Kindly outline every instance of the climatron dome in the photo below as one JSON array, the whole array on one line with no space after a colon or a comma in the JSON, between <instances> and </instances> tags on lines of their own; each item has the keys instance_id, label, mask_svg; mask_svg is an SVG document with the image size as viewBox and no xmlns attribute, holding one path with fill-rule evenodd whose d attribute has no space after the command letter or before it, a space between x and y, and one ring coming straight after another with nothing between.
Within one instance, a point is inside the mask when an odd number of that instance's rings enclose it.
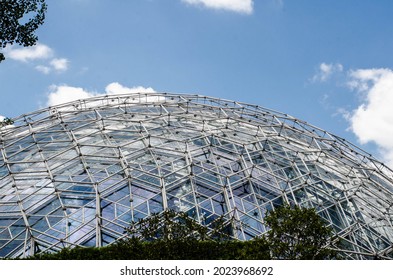
<instances>
[{"instance_id":1,"label":"climatron dome","mask_svg":"<svg viewBox=\"0 0 393 280\"><path fill-rule=\"evenodd\" d=\"M305 207L313 207L343 241L338 249L346 259L393 258L393 174L391 170L362 150L341 138L290 116L254 105L202 96L201 95L151 94L128 94L94 97L44 109L15 118L12 126L3 124L0 131L0 257L24 257L40 252L55 252L65 247L86 246L105 246L125 237L125 229L131 222L168 209L185 212L202 224L207 224L222 215L230 222L233 238L245 241L264 234L268 230L263 223L267 212L285 203Z\"/></svg>"}]
</instances>

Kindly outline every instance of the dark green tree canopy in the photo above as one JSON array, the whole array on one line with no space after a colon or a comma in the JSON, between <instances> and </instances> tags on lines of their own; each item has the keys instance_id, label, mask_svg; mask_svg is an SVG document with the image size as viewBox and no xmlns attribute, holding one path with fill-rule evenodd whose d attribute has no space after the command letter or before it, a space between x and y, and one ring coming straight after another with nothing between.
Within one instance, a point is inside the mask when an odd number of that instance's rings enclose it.
<instances>
[{"instance_id":1,"label":"dark green tree canopy","mask_svg":"<svg viewBox=\"0 0 393 280\"><path fill-rule=\"evenodd\" d=\"M328 227L326 224L313 208L303 208L296 206L285 205L268 213L265 219L265 223L270 230L264 236L255 239L254 245L257 244L268 250L269 259L301 259L305 260L322 259L333 259L338 257L337 251L331 248L336 241L331 227ZM224 217L219 217L207 226L199 224L186 213L168 210L159 214L155 214L131 224L126 230L133 237L137 236L140 240L166 242L177 241L198 240L233 241L231 234L231 230L234 220L225 221Z\"/></svg>"},{"instance_id":2,"label":"dark green tree canopy","mask_svg":"<svg viewBox=\"0 0 393 280\"><path fill-rule=\"evenodd\" d=\"M0 0L0 50L9 44L11 45L15 43L25 47L32 46L37 42L38 38L35 34L37 28L44 23L45 15L47 7L45 0ZM5 58L4 54L0 51L0 62L4 60Z\"/></svg>"},{"instance_id":3,"label":"dark green tree canopy","mask_svg":"<svg viewBox=\"0 0 393 280\"><path fill-rule=\"evenodd\" d=\"M170 260L185 259L228 259L232 260L239 259L245 260L280 259L328 259L337 258L336 251L328 247L333 240L332 231L313 209L284 206L271 211L267 216L265 221L270 230L267 234L261 237L246 241L240 241L232 239L229 230L234 221L221 216L206 225L201 225L186 213L167 210L161 213L157 213L133 223L125 231L130 235L126 238L105 247L99 248L83 248L77 247L72 249L66 248L56 254L46 253L33 255L30 259L134 259L166 259Z\"/></svg>"},{"instance_id":4,"label":"dark green tree canopy","mask_svg":"<svg viewBox=\"0 0 393 280\"><path fill-rule=\"evenodd\" d=\"M186 213L184 212L177 212L173 210L167 210L161 213L155 213L148 217L132 223L126 230L127 233L142 240L148 241L161 240L165 241L178 240L214 240L219 241L232 239L230 235L231 220L225 220L222 216L210 222L208 226L200 224Z\"/></svg>"},{"instance_id":5,"label":"dark green tree canopy","mask_svg":"<svg viewBox=\"0 0 393 280\"><path fill-rule=\"evenodd\" d=\"M337 252L329 247L334 241L332 228L328 227L322 219L316 212L314 208L301 208L297 206L290 207L286 205L269 212L265 220L266 224L270 229L267 233L266 237L270 247L271 255L273 259L301 259L305 260L322 259L331 259L337 257Z\"/></svg>"}]
</instances>

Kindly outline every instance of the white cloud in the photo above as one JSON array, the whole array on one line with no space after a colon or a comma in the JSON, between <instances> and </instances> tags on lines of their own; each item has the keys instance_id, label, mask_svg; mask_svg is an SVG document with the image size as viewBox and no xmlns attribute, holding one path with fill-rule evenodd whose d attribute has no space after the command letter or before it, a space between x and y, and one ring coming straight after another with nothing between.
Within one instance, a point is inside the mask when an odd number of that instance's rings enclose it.
<instances>
[{"instance_id":1,"label":"white cloud","mask_svg":"<svg viewBox=\"0 0 393 280\"><path fill-rule=\"evenodd\" d=\"M92 97L96 94L84 90L83 88L64 85L58 86L54 85L50 87L50 92L48 95L47 105L50 106L56 105L76 100L81 99Z\"/></svg>"},{"instance_id":2,"label":"white cloud","mask_svg":"<svg viewBox=\"0 0 393 280\"><path fill-rule=\"evenodd\" d=\"M41 59L47 59L53 56L53 50L47 46L39 43L34 46L30 47L19 48L9 47L5 48L5 53L6 57L15 60L19 61L24 62Z\"/></svg>"},{"instance_id":3,"label":"white cloud","mask_svg":"<svg viewBox=\"0 0 393 280\"><path fill-rule=\"evenodd\" d=\"M44 74L49 74L54 71L59 72L64 72L68 70L69 60L65 58L54 57L54 50L49 47L49 46L39 43L34 46L30 47L22 47L16 48L12 46L5 48L4 52L7 58L21 62L27 63L28 62L34 62L39 61L40 64L37 65L33 68Z\"/></svg>"},{"instance_id":4,"label":"white cloud","mask_svg":"<svg viewBox=\"0 0 393 280\"><path fill-rule=\"evenodd\" d=\"M120 84L116 82L109 84L105 87L106 94L118 94L137 93L154 93L155 91L154 89L150 87L146 88L141 86L133 87L130 88L123 86Z\"/></svg>"},{"instance_id":5,"label":"white cloud","mask_svg":"<svg viewBox=\"0 0 393 280\"><path fill-rule=\"evenodd\" d=\"M146 88L141 86L133 87L126 87L116 82L106 85L105 93L99 93L86 90L80 87L75 87L64 85L59 85L61 86L54 85L50 87L50 92L48 95L47 106L52 106L76 100L81 99L103 95L123 94L130 93L153 93L156 91L150 87Z\"/></svg>"},{"instance_id":6,"label":"white cloud","mask_svg":"<svg viewBox=\"0 0 393 280\"><path fill-rule=\"evenodd\" d=\"M379 148L383 159L389 166L393 167L393 78L393 70L389 69L360 69L349 72L350 79L347 85L352 89L362 93L361 97L363 102L347 117L351 125L351 129L359 139L360 143L364 144L370 142L374 142Z\"/></svg>"},{"instance_id":7,"label":"white cloud","mask_svg":"<svg viewBox=\"0 0 393 280\"><path fill-rule=\"evenodd\" d=\"M321 63L319 66L318 72L313 76L312 81L317 82L315 81L323 82L327 81L334 73L341 72L343 71L343 67L342 64L338 63L333 64Z\"/></svg>"},{"instance_id":8,"label":"white cloud","mask_svg":"<svg viewBox=\"0 0 393 280\"><path fill-rule=\"evenodd\" d=\"M372 85L378 82L381 78L383 76L390 73L392 71L389 69L380 68L378 69L363 69L353 70L349 71L350 81L349 80L348 85L351 89L355 89L359 91L366 91L369 89L370 85Z\"/></svg>"},{"instance_id":9,"label":"white cloud","mask_svg":"<svg viewBox=\"0 0 393 280\"><path fill-rule=\"evenodd\" d=\"M52 59L49 64L56 70L60 72L66 71L68 68L68 63L69 63L67 59L63 58L54 58L56 59Z\"/></svg>"},{"instance_id":10,"label":"white cloud","mask_svg":"<svg viewBox=\"0 0 393 280\"><path fill-rule=\"evenodd\" d=\"M251 14L253 11L253 0L182 0L182 2L189 3L187 4L202 6L208 8L215 9L219 9L231 11L246 14Z\"/></svg>"},{"instance_id":11,"label":"white cloud","mask_svg":"<svg viewBox=\"0 0 393 280\"><path fill-rule=\"evenodd\" d=\"M45 74L49 74L51 72L51 68L43 65L39 65L35 67L36 70Z\"/></svg>"}]
</instances>

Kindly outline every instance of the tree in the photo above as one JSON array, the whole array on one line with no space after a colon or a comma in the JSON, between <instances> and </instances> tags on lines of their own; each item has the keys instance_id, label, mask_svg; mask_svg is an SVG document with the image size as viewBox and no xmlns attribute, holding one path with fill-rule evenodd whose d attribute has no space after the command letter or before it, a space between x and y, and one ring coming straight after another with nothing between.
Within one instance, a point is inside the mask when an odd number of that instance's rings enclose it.
<instances>
[{"instance_id":1,"label":"tree","mask_svg":"<svg viewBox=\"0 0 393 280\"><path fill-rule=\"evenodd\" d=\"M337 257L337 252L328 247L333 241L333 233L331 228L329 228L313 208L301 208L297 206L291 207L286 205L269 212L265 220L266 224L270 229L266 236L267 241L270 247L270 252L273 259L301 259L305 260L320 259L331 259Z\"/></svg>"},{"instance_id":2,"label":"tree","mask_svg":"<svg viewBox=\"0 0 393 280\"><path fill-rule=\"evenodd\" d=\"M282 259L327 259L336 258L336 252L327 247L332 239L332 230L328 228L314 210L296 207L284 206L268 213L265 220L270 229L267 234L251 240L241 241L232 239L229 235L233 221L222 216L207 225L201 225L186 213L169 210L151 215L132 224L125 230L130 234L129 238L123 239L105 247L99 248L66 248L56 254L48 253L33 255L30 259L118 259L166 259L170 260L187 259L207 259L216 260L221 259L234 260L239 259L243 260Z\"/></svg>"},{"instance_id":3,"label":"tree","mask_svg":"<svg viewBox=\"0 0 393 280\"><path fill-rule=\"evenodd\" d=\"M285 205L274 210L268 213L265 219L265 223L269 230L265 235L248 242L248 248L263 248L259 257L275 259L328 259L337 258L337 252L329 247L334 241L332 229L328 227L314 209L310 208L301 208L297 206L292 207ZM208 226L200 224L183 212L178 212L171 210L167 210L161 213L152 215L133 223L126 230L132 237L142 241L165 242L171 246L179 242L183 242L211 240L222 242L221 245L230 246L234 241L231 235L231 227L234 221L232 220L227 220L222 216L211 222ZM271 257L266 257L266 253Z\"/></svg>"},{"instance_id":4,"label":"tree","mask_svg":"<svg viewBox=\"0 0 393 280\"><path fill-rule=\"evenodd\" d=\"M211 222L209 226L202 225L192 218L185 212L178 212L169 209L161 213L155 213L150 216L130 224L132 225L125 230L130 235L146 241L153 241L158 240L162 241L181 240L216 240L218 241L231 239L230 234L228 234L228 227L232 221L227 221L221 216Z\"/></svg>"},{"instance_id":5,"label":"tree","mask_svg":"<svg viewBox=\"0 0 393 280\"><path fill-rule=\"evenodd\" d=\"M177 239L198 239L205 240L207 231L206 228L199 224L185 213L183 212L176 212L172 210L167 210L161 213L155 213L148 217L132 223L130 227L125 230L131 235L136 236L141 239L146 241L161 240L167 241Z\"/></svg>"},{"instance_id":6,"label":"tree","mask_svg":"<svg viewBox=\"0 0 393 280\"><path fill-rule=\"evenodd\" d=\"M9 44L11 45L15 43L25 47L35 45L38 39L38 37L34 34L37 28L44 23L45 15L47 9L47 5L44 0L1 0L0 11L0 49L4 48ZM4 54L0 52L0 62L4 60L5 58Z\"/></svg>"}]
</instances>

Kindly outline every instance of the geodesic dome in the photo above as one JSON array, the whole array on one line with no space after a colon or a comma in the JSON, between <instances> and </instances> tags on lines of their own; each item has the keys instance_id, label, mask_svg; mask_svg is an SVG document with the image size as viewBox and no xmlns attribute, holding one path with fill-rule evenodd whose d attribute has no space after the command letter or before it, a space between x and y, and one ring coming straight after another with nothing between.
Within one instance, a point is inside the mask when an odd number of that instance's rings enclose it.
<instances>
[{"instance_id":1,"label":"geodesic dome","mask_svg":"<svg viewBox=\"0 0 393 280\"><path fill-rule=\"evenodd\" d=\"M344 241L339 248L345 258L364 259L377 257L392 259L393 221L393 172L368 154L345 140L290 116L254 105L202 96L151 93L102 96L51 107L15 118L13 126L0 127L0 257L24 257L38 252L57 251L65 247L82 246L104 246L124 237L124 230L131 222L168 209L186 212L203 225L222 215L233 222L231 231L235 239L247 240L265 233L264 217L269 210L286 203L315 208L320 215Z\"/></svg>"}]
</instances>

